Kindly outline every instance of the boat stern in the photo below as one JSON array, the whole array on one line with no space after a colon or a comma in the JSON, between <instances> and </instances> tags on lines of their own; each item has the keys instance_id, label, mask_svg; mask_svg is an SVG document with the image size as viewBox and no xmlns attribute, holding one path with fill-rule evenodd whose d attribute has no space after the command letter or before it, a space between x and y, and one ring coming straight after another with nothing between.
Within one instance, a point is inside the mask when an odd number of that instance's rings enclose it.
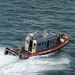
<instances>
[{"instance_id":1,"label":"boat stern","mask_svg":"<svg viewBox=\"0 0 75 75\"><path fill-rule=\"evenodd\" d=\"M17 54L16 50L13 49L13 50L9 48L5 48L4 50L4 54L7 55L7 54L11 54L16 56Z\"/></svg>"}]
</instances>

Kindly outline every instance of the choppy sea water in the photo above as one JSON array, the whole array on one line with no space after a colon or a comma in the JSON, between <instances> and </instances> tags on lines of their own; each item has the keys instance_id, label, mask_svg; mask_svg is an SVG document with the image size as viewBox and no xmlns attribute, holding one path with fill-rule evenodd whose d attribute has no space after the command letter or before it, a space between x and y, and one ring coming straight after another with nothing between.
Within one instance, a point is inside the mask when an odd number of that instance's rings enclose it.
<instances>
[{"instance_id":1,"label":"choppy sea water","mask_svg":"<svg viewBox=\"0 0 75 75\"><path fill-rule=\"evenodd\" d=\"M75 24L75 0L0 0L0 75L35 75L75 75ZM7 55L6 57L3 53L5 47L14 48L18 48L16 47L24 45L24 41L27 34L31 32L33 32L37 30L41 32L45 30L43 29L47 29L54 33L63 33L70 37L71 38L71 42L67 45L61 49L60 50L59 52L55 52L50 54L39 56L32 57L26 60L21 60L17 57Z\"/></svg>"}]
</instances>

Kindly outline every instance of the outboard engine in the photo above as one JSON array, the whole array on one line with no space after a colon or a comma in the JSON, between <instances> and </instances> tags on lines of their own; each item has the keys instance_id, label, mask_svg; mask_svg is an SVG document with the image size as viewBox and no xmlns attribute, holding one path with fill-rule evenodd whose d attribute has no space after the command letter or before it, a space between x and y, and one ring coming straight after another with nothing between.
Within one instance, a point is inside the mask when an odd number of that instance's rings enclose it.
<instances>
[{"instance_id":1,"label":"outboard engine","mask_svg":"<svg viewBox=\"0 0 75 75\"><path fill-rule=\"evenodd\" d=\"M4 50L4 54L7 55L9 51L7 50L11 50L9 48L5 48Z\"/></svg>"}]
</instances>

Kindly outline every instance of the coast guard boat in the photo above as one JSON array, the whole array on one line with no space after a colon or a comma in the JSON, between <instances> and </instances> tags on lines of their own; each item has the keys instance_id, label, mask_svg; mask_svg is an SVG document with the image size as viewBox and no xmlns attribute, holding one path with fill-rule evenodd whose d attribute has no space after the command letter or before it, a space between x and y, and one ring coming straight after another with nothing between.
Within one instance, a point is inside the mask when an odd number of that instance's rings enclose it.
<instances>
[{"instance_id":1,"label":"coast guard boat","mask_svg":"<svg viewBox=\"0 0 75 75\"><path fill-rule=\"evenodd\" d=\"M6 48L4 49L4 53L5 55L10 54L17 56L19 56L20 59L25 59L33 56L45 54L53 52L57 50L58 50L63 47L70 42L70 38L67 36L63 34L58 33L58 35L57 36L52 34L53 33L47 33L45 30L41 35L39 32L29 33L26 37L25 41L25 45L17 48L15 49Z\"/></svg>"}]
</instances>

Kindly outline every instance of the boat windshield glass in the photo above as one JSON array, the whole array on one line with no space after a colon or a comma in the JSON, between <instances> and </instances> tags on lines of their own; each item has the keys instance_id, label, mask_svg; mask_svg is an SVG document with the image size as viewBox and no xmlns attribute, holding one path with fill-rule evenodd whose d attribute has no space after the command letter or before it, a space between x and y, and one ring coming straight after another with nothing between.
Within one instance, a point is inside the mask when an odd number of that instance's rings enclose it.
<instances>
[{"instance_id":1,"label":"boat windshield glass","mask_svg":"<svg viewBox=\"0 0 75 75\"><path fill-rule=\"evenodd\" d=\"M26 41L27 45L29 42L27 39Z\"/></svg>"}]
</instances>

